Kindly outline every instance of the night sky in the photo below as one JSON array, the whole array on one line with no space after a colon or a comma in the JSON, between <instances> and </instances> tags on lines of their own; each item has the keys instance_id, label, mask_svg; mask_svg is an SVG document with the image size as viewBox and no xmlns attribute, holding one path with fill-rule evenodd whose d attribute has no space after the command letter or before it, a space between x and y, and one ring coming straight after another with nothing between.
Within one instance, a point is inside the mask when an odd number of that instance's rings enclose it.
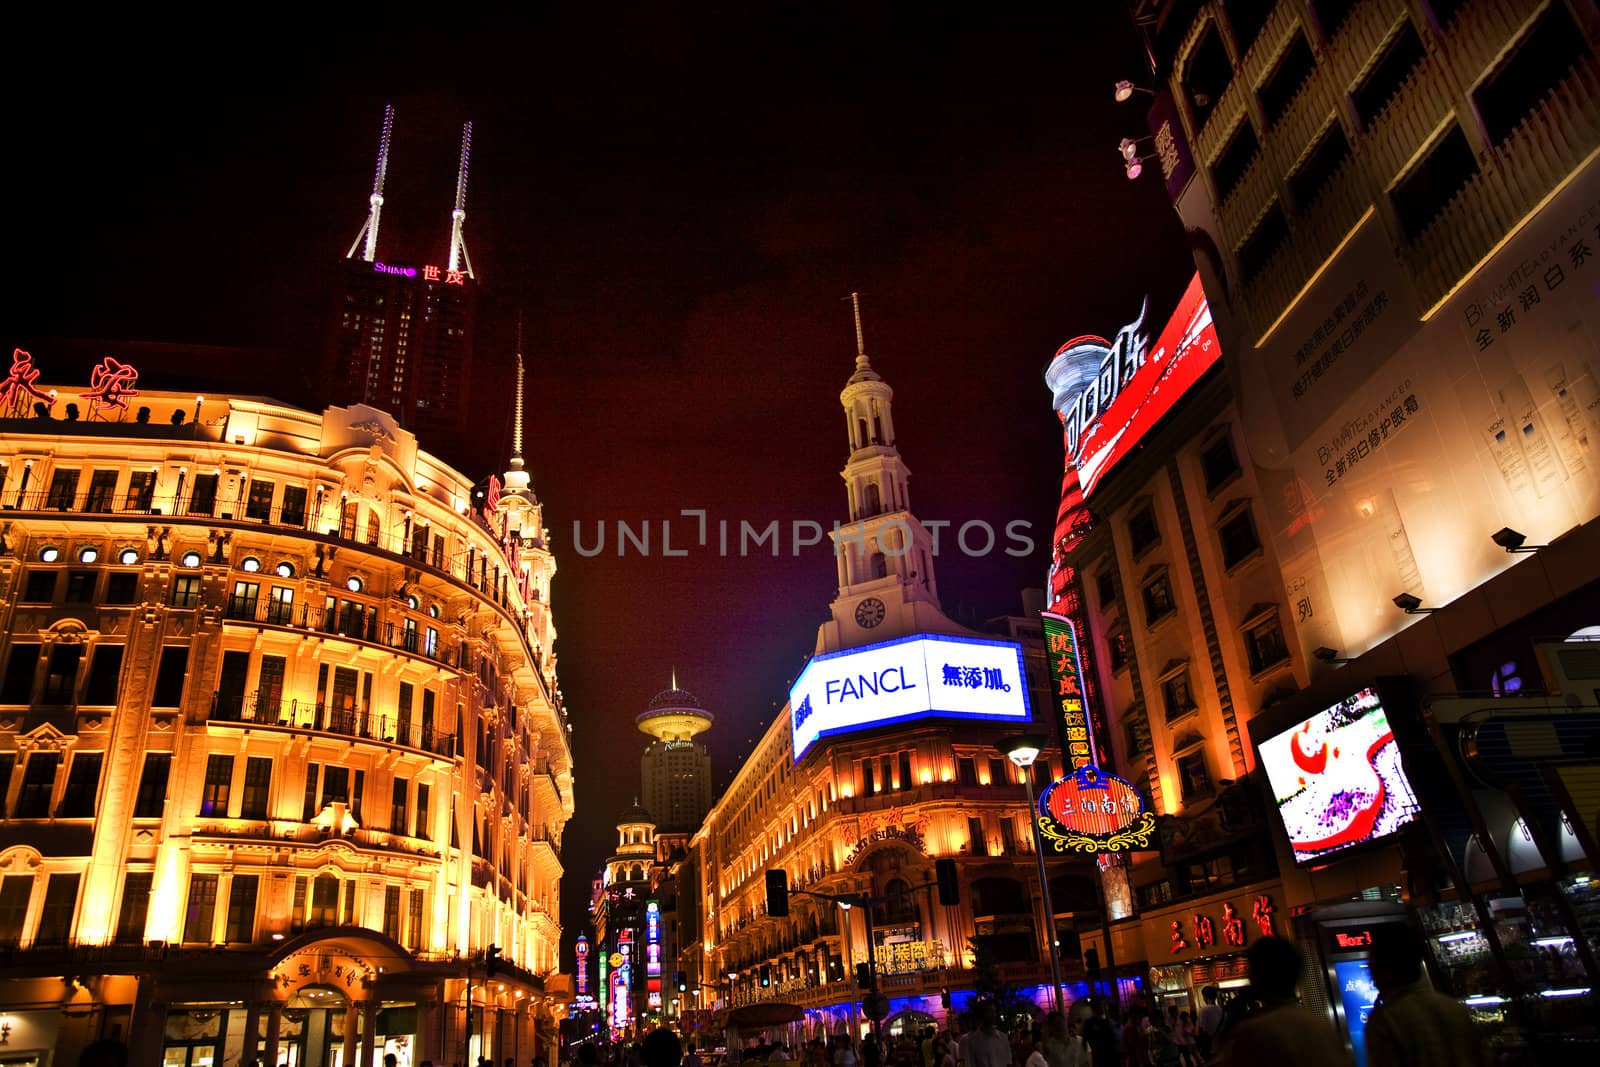
<instances>
[{"instance_id":1,"label":"night sky","mask_svg":"<svg viewBox=\"0 0 1600 1067\"><path fill-rule=\"evenodd\" d=\"M476 122L466 241L485 294L482 456L502 465L511 407L494 385L509 366L516 311L526 315L529 461L560 567L554 586L561 682L574 713L578 816L566 832L567 942L580 930L592 872L614 844L614 818L638 790L636 714L676 671L719 717L710 735L720 789L784 699L836 588L827 544L793 552L788 523L843 518L846 441L838 394L854 365L848 292L861 290L868 355L894 389L898 444L912 472L912 507L924 519L1032 522L1033 554L968 559L946 542L936 567L946 610L970 623L1017 609L1023 586L1042 586L1062 461L1061 435L1041 375L1056 347L1073 334L1114 332L1150 293L1152 326L1164 320L1193 269L1155 169L1128 183L1114 146L1145 132L1141 104L1114 104L1111 82L1149 70L1122 4L1054 4L1049 12L1009 18L971 7L957 18L903 5L685 7L546 13L531 25L477 36L242 32L215 39L125 39L9 55L5 341L29 346L48 380L63 378L70 338L173 342L250 350L147 388L212 385L305 402L322 348L333 268L362 226L384 100L398 110L378 256L409 263L444 260L461 121ZM695 544L683 508L706 508L711 523L784 524L783 555L722 559ZM652 557L616 556L616 521L650 524ZM606 554L587 560L572 550L575 520L590 547L606 523ZM688 558L660 558L660 523L674 519L673 542Z\"/></svg>"}]
</instances>

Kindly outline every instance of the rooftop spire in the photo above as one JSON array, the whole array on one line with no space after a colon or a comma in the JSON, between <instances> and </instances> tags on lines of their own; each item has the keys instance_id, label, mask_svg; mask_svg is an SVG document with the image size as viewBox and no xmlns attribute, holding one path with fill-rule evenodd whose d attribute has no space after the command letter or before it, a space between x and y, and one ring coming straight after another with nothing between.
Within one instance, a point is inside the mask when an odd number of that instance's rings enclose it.
<instances>
[{"instance_id":1,"label":"rooftop spire","mask_svg":"<svg viewBox=\"0 0 1600 1067\"><path fill-rule=\"evenodd\" d=\"M869 380L881 380L880 376L874 371L865 352L863 327L861 320L859 291L852 291L849 298L852 304L857 351L855 372L849 380L851 383Z\"/></svg>"},{"instance_id":2,"label":"rooftop spire","mask_svg":"<svg viewBox=\"0 0 1600 1067\"><path fill-rule=\"evenodd\" d=\"M676 677L675 665L671 672L671 689L676 690L678 689L678 685Z\"/></svg>"},{"instance_id":3,"label":"rooftop spire","mask_svg":"<svg viewBox=\"0 0 1600 1067\"><path fill-rule=\"evenodd\" d=\"M514 416L512 450L512 465L520 465L522 460L524 397L524 368L522 352L523 344L523 323L522 314L519 310L517 329L516 372L516 389L514 405Z\"/></svg>"},{"instance_id":4,"label":"rooftop spire","mask_svg":"<svg viewBox=\"0 0 1600 1067\"><path fill-rule=\"evenodd\" d=\"M526 520L534 525L531 536L539 537L535 510L536 500L531 490L531 478L525 467L523 455L524 405L524 365L522 355L522 318L519 312L516 351L516 379L513 409L513 426L511 454L504 476L504 488L500 496L499 508L507 515L507 532L520 532Z\"/></svg>"},{"instance_id":5,"label":"rooftop spire","mask_svg":"<svg viewBox=\"0 0 1600 1067\"><path fill-rule=\"evenodd\" d=\"M455 271L464 269L466 276L475 278L463 236L463 225L466 215L464 210L473 124L469 121L463 125L461 149L455 200L452 215L452 230L448 261L448 270Z\"/></svg>"},{"instance_id":6,"label":"rooftop spire","mask_svg":"<svg viewBox=\"0 0 1600 1067\"><path fill-rule=\"evenodd\" d=\"M394 111L392 103L386 103L381 131L379 149L372 192L369 198L369 214L347 254L347 259L355 257L360 247L364 261L372 262L375 257L381 210L384 200L382 195L392 134Z\"/></svg>"}]
</instances>

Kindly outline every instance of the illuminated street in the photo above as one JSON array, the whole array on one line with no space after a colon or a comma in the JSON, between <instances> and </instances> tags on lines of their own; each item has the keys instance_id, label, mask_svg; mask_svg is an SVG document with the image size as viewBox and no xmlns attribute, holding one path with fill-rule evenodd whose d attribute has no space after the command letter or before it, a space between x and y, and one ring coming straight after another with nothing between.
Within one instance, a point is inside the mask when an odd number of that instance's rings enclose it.
<instances>
[{"instance_id":1,"label":"illuminated street","mask_svg":"<svg viewBox=\"0 0 1600 1067\"><path fill-rule=\"evenodd\" d=\"M43 32L12 61L12 269L0 423L0 1067L733 1067L1157 1067L1591 1063L1600 1040L1600 109L1600 15L1588 0L1126 0L1008 11L807 6L548 8L493 30L260 28L220 49L160 30Z\"/></svg>"}]
</instances>

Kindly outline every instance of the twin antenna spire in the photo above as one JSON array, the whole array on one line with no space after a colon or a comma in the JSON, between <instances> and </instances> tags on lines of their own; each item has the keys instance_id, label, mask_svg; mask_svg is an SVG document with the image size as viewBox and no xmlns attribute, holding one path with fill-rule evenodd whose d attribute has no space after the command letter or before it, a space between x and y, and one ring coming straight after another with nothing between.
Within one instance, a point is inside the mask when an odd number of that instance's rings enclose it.
<instances>
[{"instance_id":1,"label":"twin antenna spire","mask_svg":"<svg viewBox=\"0 0 1600 1067\"><path fill-rule=\"evenodd\" d=\"M362 260L375 262L381 210L384 202L383 192L393 131L394 107L386 102L372 193L369 198L369 214L347 254L347 258L355 258L359 250ZM452 271L463 271L467 277L475 277L464 241L465 200L471 143L472 125L470 121L464 124L454 206L451 215L452 225L447 268Z\"/></svg>"}]
</instances>

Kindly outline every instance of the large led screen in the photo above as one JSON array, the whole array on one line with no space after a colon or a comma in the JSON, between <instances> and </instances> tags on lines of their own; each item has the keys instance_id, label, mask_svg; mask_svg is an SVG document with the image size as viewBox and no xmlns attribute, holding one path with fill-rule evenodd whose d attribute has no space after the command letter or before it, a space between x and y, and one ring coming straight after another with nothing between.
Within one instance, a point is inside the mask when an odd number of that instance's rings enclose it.
<instances>
[{"instance_id":1,"label":"large led screen","mask_svg":"<svg viewBox=\"0 0 1600 1067\"><path fill-rule=\"evenodd\" d=\"M1069 462L1077 467L1083 495L1088 499L1102 478L1122 460L1218 359L1220 350L1210 309L1197 272L1152 347L1143 328L1144 314L1120 331L1112 343L1098 337L1079 337L1061 347L1046 375L1066 430Z\"/></svg>"},{"instance_id":2,"label":"large led screen","mask_svg":"<svg viewBox=\"0 0 1600 1067\"><path fill-rule=\"evenodd\" d=\"M1266 771L1296 861L1302 863L1390 835L1419 816L1419 803L1403 768L1398 745L1378 695L1369 687L1260 744L1259 758Z\"/></svg>"},{"instance_id":3,"label":"large led screen","mask_svg":"<svg viewBox=\"0 0 1600 1067\"><path fill-rule=\"evenodd\" d=\"M789 704L796 762L819 738L922 717L944 717L1028 721L1031 715L1020 645L1007 641L922 634L813 657L791 687Z\"/></svg>"}]
</instances>

